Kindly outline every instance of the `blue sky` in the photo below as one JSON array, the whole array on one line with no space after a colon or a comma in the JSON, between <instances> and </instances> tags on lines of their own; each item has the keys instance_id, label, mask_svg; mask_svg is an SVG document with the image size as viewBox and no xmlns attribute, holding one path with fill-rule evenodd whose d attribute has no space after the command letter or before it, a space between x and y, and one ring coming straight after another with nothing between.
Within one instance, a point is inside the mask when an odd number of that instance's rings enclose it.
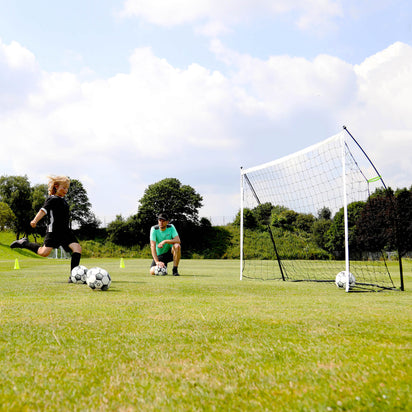
<instances>
[{"instance_id":1,"label":"blue sky","mask_svg":"<svg viewBox=\"0 0 412 412\"><path fill-rule=\"evenodd\" d=\"M387 183L394 187L410 186L412 173L409 157L412 146L412 121L410 99L412 91L412 7L409 1L367 0L363 1L305 0L196 0L89 0L65 2L19 0L15 2L0 0L0 135L4 141L0 161L0 175L27 175L33 184L42 183L48 174L65 174L83 181L95 212L105 223L121 213L125 217L137 211L138 201L148 185L166 177L178 177L183 184L190 184L205 198L201 215L217 220L236 215L239 203L239 167L248 167L281 157L338 133L344 123L358 139L380 170Z\"/></svg>"},{"instance_id":2,"label":"blue sky","mask_svg":"<svg viewBox=\"0 0 412 412\"><path fill-rule=\"evenodd\" d=\"M45 0L36 1L20 0L13 2L1 0L0 5L2 12L0 17L1 37L4 43L17 41L34 53L44 70L77 70L85 64L97 73L106 76L129 71L128 58L136 47L150 46L156 55L167 59L173 66L183 68L194 62L212 68L220 67L208 49L209 37L194 32L206 20L206 16L171 26L153 24L138 15L121 16L125 2L116 0L56 2ZM352 64L359 64L367 57L380 51L396 41L401 41L410 44L412 37L411 4L405 0L334 1L307 1L314 9L318 4L327 3L339 5L341 10L324 19L326 28L317 29L317 22L305 30L297 27L299 11L264 16L260 11L252 20L228 25L228 32L219 36L229 48L264 59L272 55L284 54L312 58L321 53L335 55ZM152 4L161 6L162 2L153 0Z\"/></svg>"}]
</instances>

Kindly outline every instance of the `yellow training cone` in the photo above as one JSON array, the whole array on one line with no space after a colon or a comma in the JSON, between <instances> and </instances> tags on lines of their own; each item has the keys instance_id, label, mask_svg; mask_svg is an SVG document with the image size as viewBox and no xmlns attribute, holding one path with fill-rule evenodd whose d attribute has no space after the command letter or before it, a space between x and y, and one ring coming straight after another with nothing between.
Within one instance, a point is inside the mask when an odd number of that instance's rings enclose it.
<instances>
[{"instance_id":1,"label":"yellow training cone","mask_svg":"<svg viewBox=\"0 0 412 412\"><path fill-rule=\"evenodd\" d=\"M20 269L18 258L15 259L14 269L17 270L15 269Z\"/></svg>"},{"instance_id":2,"label":"yellow training cone","mask_svg":"<svg viewBox=\"0 0 412 412\"><path fill-rule=\"evenodd\" d=\"M124 260L125 259L121 258L120 263L120 268L125 268L125 265Z\"/></svg>"}]
</instances>

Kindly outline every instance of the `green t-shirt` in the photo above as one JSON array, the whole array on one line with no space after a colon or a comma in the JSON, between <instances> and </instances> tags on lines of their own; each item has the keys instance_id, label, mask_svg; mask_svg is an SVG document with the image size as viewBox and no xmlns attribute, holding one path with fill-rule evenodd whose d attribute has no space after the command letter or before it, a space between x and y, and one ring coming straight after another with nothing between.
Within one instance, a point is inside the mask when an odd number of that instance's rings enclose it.
<instances>
[{"instance_id":1,"label":"green t-shirt","mask_svg":"<svg viewBox=\"0 0 412 412\"><path fill-rule=\"evenodd\" d=\"M176 229L173 224L168 224L165 230L161 232L159 225L152 226L150 233L150 241L156 241L156 252L158 256L162 254L167 253L173 246L167 243L162 248L158 248L158 244L164 240L169 240L174 238L179 235Z\"/></svg>"}]
</instances>

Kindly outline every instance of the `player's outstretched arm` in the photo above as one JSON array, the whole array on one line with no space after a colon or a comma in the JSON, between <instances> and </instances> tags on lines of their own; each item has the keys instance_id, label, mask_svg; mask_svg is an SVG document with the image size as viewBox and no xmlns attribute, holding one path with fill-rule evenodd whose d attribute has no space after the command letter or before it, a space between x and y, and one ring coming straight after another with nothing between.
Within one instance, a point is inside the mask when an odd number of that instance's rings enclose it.
<instances>
[{"instance_id":1,"label":"player's outstretched arm","mask_svg":"<svg viewBox=\"0 0 412 412\"><path fill-rule=\"evenodd\" d=\"M37 213L35 217L30 223L31 227L35 228L37 224L46 214L46 212L42 209L40 209L38 213Z\"/></svg>"}]
</instances>

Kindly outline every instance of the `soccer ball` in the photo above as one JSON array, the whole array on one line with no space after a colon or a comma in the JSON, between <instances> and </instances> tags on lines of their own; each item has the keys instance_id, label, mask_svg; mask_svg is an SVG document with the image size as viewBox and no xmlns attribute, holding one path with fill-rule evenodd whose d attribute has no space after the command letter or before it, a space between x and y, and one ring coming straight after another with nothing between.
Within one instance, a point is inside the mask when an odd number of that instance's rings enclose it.
<instances>
[{"instance_id":1,"label":"soccer ball","mask_svg":"<svg viewBox=\"0 0 412 412\"><path fill-rule=\"evenodd\" d=\"M155 275L158 276L163 276L167 275L167 268L166 266L162 267L156 266L154 272Z\"/></svg>"},{"instance_id":2,"label":"soccer ball","mask_svg":"<svg viewBox=\"0 0 412 412\"><path fill-rule=\"evenodd\" d=\"M73 283L84 284L86 283L86 277L88 269L84 266L81 265L74 267L71 272L70 278Z\"/></svg>"},{"instance_id":3,"label":"soccer ball","mask_svg":"<svg viewBox=\"0 0 412 412\"><path fill-rule=\"evenodd\" d=\"M86 282L88 286L92 289L100 289L104 291L108 289L111 283L111 278L109 273L105 270L99 267L95 267L87 270Z\"/></svg>"},{"instance_id":4,"label":"soccer ball","mask_svg":"<svg viewBox=\"0 0 412 412\"><path fill-rule=\"evenodd\" d=\"M341 271L336 275L335 282L338 288L346 288L346 271ZM355 278L353 274L351 273L349 273L349 285L350 287L355 285Z\"/></svg>"}]
</instances>

